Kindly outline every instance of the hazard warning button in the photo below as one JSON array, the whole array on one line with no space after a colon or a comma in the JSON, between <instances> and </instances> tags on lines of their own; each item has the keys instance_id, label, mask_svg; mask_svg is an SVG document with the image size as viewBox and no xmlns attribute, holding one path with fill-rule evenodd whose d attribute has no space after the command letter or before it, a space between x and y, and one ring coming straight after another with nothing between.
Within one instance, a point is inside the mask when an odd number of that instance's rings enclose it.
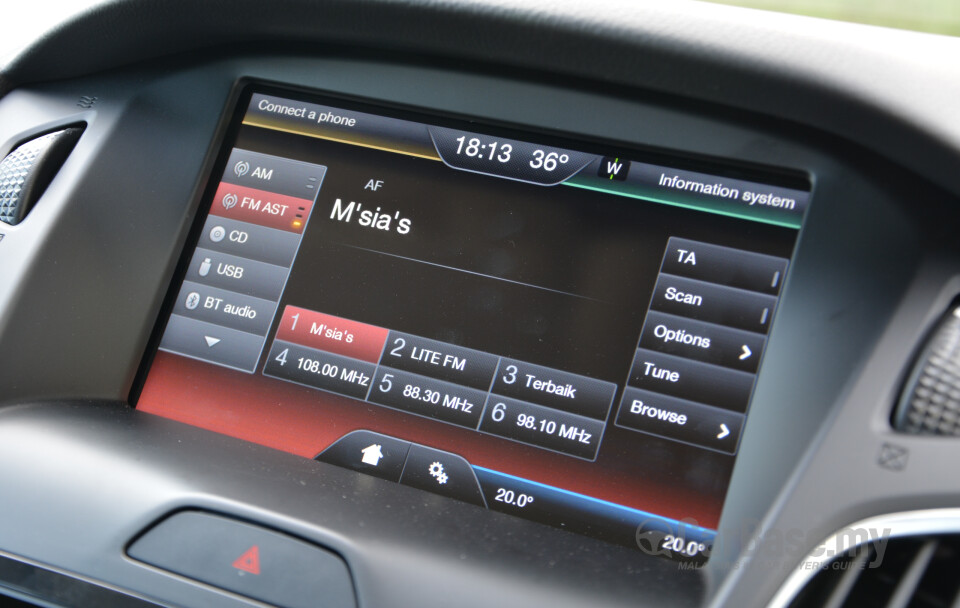
<instances>
[{"instance_id":1,"label":"hazard warning button","mask_svg":"<svg viewBox=\"0 0 960 608\"><path fill-rule=\"evenodd\" d=\"M243 572L256 575L260 574L259 552L259 548L257 545L253 545L233 562L233 567Z\"/></svg>"},{"instance_id":2,"label":"hazard warning button","mask_svg":"<svg viewBox=\"0 0 960 608\"><path fill-rule=\"evenodd\" d=\"M324 606L332 608L355 608L356 604L350 573L345 562L335 553L289 536L246 523L199 511L183 511L168 517L139 537L128 549L129 556L141 562L266 603L293 608L317 607L317 597L324 597Z\"/></svg>"}]
</instances>

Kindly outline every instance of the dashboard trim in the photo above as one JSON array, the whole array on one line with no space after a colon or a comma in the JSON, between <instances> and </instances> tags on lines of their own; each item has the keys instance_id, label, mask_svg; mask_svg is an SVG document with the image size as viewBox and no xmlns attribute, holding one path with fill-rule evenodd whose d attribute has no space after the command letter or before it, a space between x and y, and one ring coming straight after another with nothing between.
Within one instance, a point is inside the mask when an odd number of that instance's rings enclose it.
<instances>
[{"instance_id":1,"label":"dashboard trim","mask_svg":"<svg viewBox=\"0 0 960 608\"><path fill-rule=\"evenodd\" d=\"M754 122L665 103L654 96L623 97L506 77L358 58L247 56L180 63L160 63L67 81L20 87L0 99L0 138L22 130L25 122L55 121L76 114L75 95L79 89L99 93L102 100L72 158L25 223L9 233L0 245L15 263L0 269L1 284L11 285L0 307L0 382L6 390L0 414L0 434L23 429L27 409L45 410L37 429L60 427L52 438L88 438L90 445L72 444L93 465L133 466L143 478L124 489L131 501L157 471L172 483L166 498L140 510L126 527L89 507L86 514L111 543L161 514L163 509L187 505L231 510L327 542L347 542L335 525L384 550L387 557L433 561L447 556L458 581L489 584L495 577L458 578L480 562L485 567L509 551L519 527L496 530L481 517L474 522L486 536L470 538L454 526L461 510L442 504L440 532L423 527L424 510L406 504L409 494L385 492L381 496L400 497L402 530L358 528L333 506L340 499L295 487L297 473L318 466L302 480L342 487L352 481L329 466L283 460L271 450L174 425L145 432L153 417L123 407L197 204L207 154L232 83L242 76L421 104L548 129L566 125L576 107L592 107L600 114L580 113L576 131L734 159L808 168L818 192L796 251L765 368L741 447L755 463L737 467L721 526L739 553L743 521L758 520L768 512L811 530L811 545L838 524L873 510L898 510L955 500L957 489L941 485L935 500L921 474L887 478L887 502L878 505L870 492L828 509L803 499L813 494L799 482L818 461L832 423L852 415L868 438L865 467L872 464L872 440L889 428L887 416L877 428L865 429L892 389L918 328L929 316L930 294L956 266L956 244L944 231L954 201L927 181L855 145L786 123ZM631 602L706 604L694 582L720 605L755 605L772 596L784 573L755 559L738 573L718 557L698 573L679 573L658 597L630 597ZM58 474L47 479L73 481L65 472L83 473L76 456L54 441L32 446L20 441L0 448L24 467L0 467L9 488L45 488L52 501L59 489L25 463L26 454ZM556 536L524 526L526 561L505 576L529 597L535 597L521 574L559 581L574 551ZM583 588L612 603L625 602L624 587L660 579L666 570L644 565L625 569L615 586ZM54 557L60 566L107 579L124 576L70 547ZM368 564L364 570L372 597L384 601L387 583L414 585L389 573L383 578ZM110 407L85 402L50 410L15 405L46 399L105 399ZM592 544L578 548L587 574L607 556ZM0 504L0 523L14 509L26 522L36 522L37 510ZM460 572L448 540L471 540ZM135 163L129 161L146 132L158 143ZM726 580L752 596L725 598L716 591ZM81 537L88 532L51 516L46 521ZM299 501L308 499L328 501L326 514L311 511ZM20 554L40 555L44 549L23 539ZM269 493L277 484L293 490L287 502ZM895 339L877 340L892 322L898 323ZM928 458L957 452L941 445L939 451L925 450ZM405 538L407 553L399 554L390 543ZM550 104L518 104L516 99L550 99ZM558 566L549 549L567 550ZM155 174L157 162L168 169L166 180ZM825 482L836 482L835 458ZM494 87L501 95L470 95ZM185 601L188 591L164 590ZM860 376L869 390L852 390ZM807 546L782 559L793 562ZM922 463L924 447L911 443ZM797 370L817 376L815 386ZM352 515L369 508L356 501ZM925 229L935 238L920 241ZM0 528L15 535L17 525Z\"/></svg>"},{"instance_id":2,"label":"dashboard trim","mask_svg":"<svg viewBox=\"0 0 960 608\"><path fill-rule=\"evenodd\" d=\"M417 61L429 56L434 63L476 61L501 75L505 66L522 77L552 80L576 78L603 88L628 87L618 94L631 95L641 91L676 97L670 103L709 103L797 123L861 143L955 192L960 192L960 178L954 168L960 156L960 124L955 119L955 99L960 98L960 65L951 59L960 53L960 39L688 0L657 3L614 0L600 10L577 0L455 0L399 2L388 0L276 0L267 11L259 0L238 0L228 12L216 3L175 2L154 3L147 0L104 0L75 16L8 62L0 72L1 91L32 82L67 79L158 58L181 55L188 59L213 49L269 52L342 48L349 53L364 48Z\"/></svg>"}]
</instances>

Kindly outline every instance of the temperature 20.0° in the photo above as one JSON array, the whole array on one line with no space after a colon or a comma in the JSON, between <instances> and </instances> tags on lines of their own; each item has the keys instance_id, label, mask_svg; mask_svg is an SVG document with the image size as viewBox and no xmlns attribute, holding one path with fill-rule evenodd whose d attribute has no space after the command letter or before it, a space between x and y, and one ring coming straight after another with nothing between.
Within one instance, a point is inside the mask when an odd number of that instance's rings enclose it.
<instances>
[{"instance_id":1,"label":"temperature 20.0\u00b0","mask_svg":"<svg viewBox=\"0 0 960 608\"><path fill-rule=\"evenodd\" d=\"M498 502L522 508L523 508L535 502L535 497L525 493L516 492L502 487L497 489L494 500Z\"/></svg>"}]
</instances>

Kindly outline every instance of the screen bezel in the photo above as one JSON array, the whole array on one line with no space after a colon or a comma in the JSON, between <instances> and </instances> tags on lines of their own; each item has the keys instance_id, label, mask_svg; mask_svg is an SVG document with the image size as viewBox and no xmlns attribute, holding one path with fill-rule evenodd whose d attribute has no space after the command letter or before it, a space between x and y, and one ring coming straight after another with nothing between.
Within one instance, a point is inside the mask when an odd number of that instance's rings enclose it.
<instances>
[{"instance_id":1,"label":"screen bezel","mask_svg":"<svg viewBox=\"0 0 960 608\"><path fill-rule=\"evenodd\" d=\"M813 180L810 174L800 171L686 152L666 151L652 146L626 145L606 139L525 126L488 119L477 120L451 112L443 112L363 97L270 83L260 80L239 79L236 83L222 120L225 124L212 147L216 157L204 175L202 192L194 201L195 212L169 287L154 326L147 349L130 392L128 404L135 409L175 305L178 292L210 211L219 181L212 178L223 173L234 142L240 130L252 96L257 93L430 124L481 132L488 135L577 150L604 156L614 154L636 161L800 190L813 195ZM789 259L794 260L808 215L805 210L796 233ZM729 498L730 484L729 479L721 503L721 509L716 530L720 529ZM732 455L734 459L731 480L738 464L738 451ZM786 290L792 268L791 263L781 294ZM751 413L753 400L752 395L745 414ZM754 385L759 381L761 368L757 370ZM738 442L744 442L745 429ZM778 316L775 312L770 329Z\"/></svg>"}]
</instances>

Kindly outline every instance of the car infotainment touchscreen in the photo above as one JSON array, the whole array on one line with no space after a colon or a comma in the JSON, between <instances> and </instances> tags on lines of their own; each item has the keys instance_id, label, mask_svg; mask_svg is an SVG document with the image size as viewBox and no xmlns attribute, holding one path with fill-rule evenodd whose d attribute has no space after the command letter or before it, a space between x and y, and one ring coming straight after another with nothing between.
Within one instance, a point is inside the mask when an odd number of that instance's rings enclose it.
<instances>
[{"instance_id":1,"label":"car infotainment touchscreen","mask_svg":"<svg viewBox=\"0 0 960 608\"><path fill-rule=\"evenodd\" d=\"M246 91L216 166L135 403L138 409L474 505L683 560L703 560L709 555L767 341L810 194L806 178L572 140L350 101L256 88Z\"/></svg>"}]
</instances>

